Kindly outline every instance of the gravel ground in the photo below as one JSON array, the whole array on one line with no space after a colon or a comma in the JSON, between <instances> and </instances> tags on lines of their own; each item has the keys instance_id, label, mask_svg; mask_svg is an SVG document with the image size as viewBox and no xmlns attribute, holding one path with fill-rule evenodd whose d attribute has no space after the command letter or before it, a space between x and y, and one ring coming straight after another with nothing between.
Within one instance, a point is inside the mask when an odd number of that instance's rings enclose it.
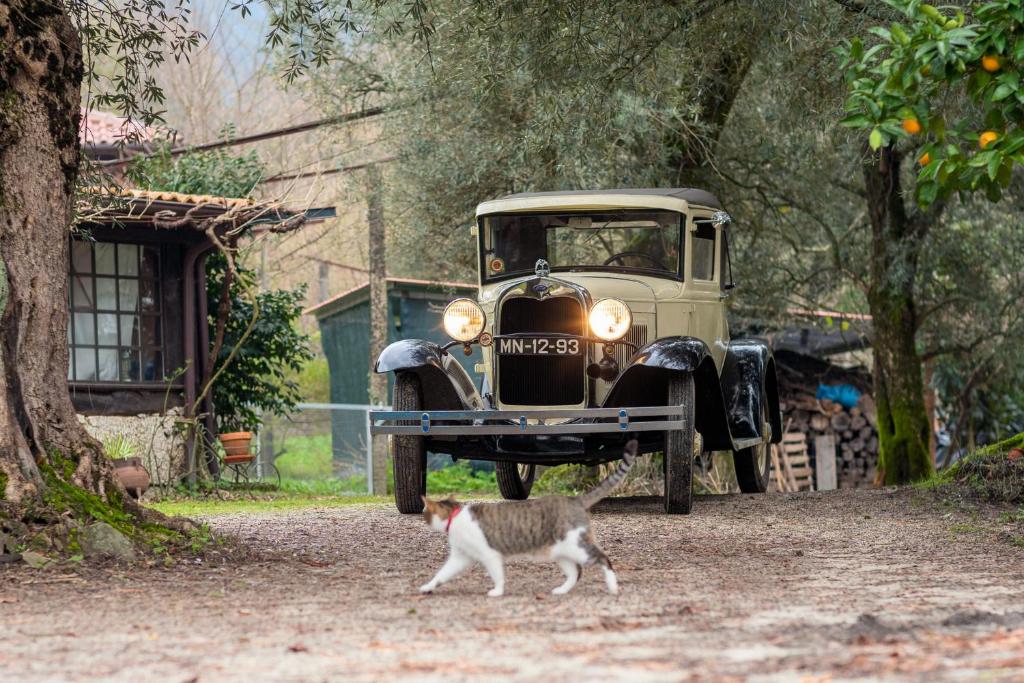
<instances>
[{"instance_id":1,"label":"gravel ground","mask_svg":"<svg viewBox=\"0 0 1024 683\"><path fill-rule=\"evenodd\" d=\"M249 562L156 569L0 570L0 680L236 681L446 681L471 679L628 681L789 680L1021 680L1024 676L1024 551L996 538L991 514L967 524L962 514L937 508L911 491L863 491L702 498L692 516L664 516L656 499L612 499L594 509L594 530L618 570L622 594L608 597L600 572L592 568L568 597L548 594L563 579L556 566L511 562L504 598L487 598L488 580L480 567L426 597L415 593L445 558L445 543L418 519L382 505L212 517L212 527L236 535L254 550Z\"/></svg>"}]
</instances>

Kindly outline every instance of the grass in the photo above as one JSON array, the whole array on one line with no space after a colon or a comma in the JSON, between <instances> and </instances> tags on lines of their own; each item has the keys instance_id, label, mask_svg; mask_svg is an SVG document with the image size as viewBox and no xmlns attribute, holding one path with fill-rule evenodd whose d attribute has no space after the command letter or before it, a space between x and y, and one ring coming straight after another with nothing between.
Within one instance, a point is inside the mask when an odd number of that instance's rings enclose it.
<instances>
[{"instance_id":1,"label":"grass","mask_svg":"<svg viewBox=\"0 0 1024 683\"><path fill-rule=\"evenodd\" d=\"M938 473L922 484L922 488L933 490L943 499L956 500L972 499L998 503L1024 504L1024 457L1010 458L1011 452L1024 447L1024 433L1009 439L977 449L947 469Z\"/></svg>"},{"instance_id":2,"label":"grass","mask_svg":"<svg viewBox=\"0 0 1024 683\"><path fill-rule=\"evenodd\" d=\"M311 436L291 436L286 439L284 445L286 452L276 459L274 463L281 475L282 479L297 480L319 480L330 479L333 473L332 469L333 461L330 433Z\"/></svg>"}]
</instances>

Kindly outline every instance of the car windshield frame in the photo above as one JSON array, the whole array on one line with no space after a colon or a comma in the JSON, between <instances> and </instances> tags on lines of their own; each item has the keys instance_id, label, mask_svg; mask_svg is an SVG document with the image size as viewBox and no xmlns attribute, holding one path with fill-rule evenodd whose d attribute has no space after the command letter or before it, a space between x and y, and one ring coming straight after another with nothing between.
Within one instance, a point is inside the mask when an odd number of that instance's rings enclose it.
<instances>
[{"instance_id":1,"label":"car windshield frame","mask_svg":"<svg viewBox=\"0 0 1024 683\"><path fill-rule=\"evenodd\" d=\"M685 246L689 215L684 212L661 208L628 208L581 210L551 209L526 212L499 212L478 216L478 268L482 285L534 274L535 259L527 266L514 270L510 269L499 272L492 272L488 265L488 259L501 254L488 254L487 247L489 236L488 219L504 217L533 217L554 216L585 217L617 215L622 221L641 220L637 215L670 214L678 217L678 233L676 267L674 271L655 268L619 265L557 265L548 259L551 244L548 238L544 240L546 254L536 257L548 260L551 272L606 272L650 276L682 282L685 265ZM567 230L615 230L620 228L573 228L566 226ZM559 228L538 227L546 231Z\"/></svg>"}]
</instances>

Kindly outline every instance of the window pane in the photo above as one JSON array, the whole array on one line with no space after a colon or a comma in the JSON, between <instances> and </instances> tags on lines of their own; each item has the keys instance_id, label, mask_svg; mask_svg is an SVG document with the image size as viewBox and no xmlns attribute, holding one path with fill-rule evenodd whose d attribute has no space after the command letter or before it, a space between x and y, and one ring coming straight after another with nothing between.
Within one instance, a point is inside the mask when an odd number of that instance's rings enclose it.
<instances>
[{"instance_id":1,"label":"window pane","mask_svg":"<svg viewBox=\"0 0 1024 683\"><path fill-rule=\"evenodd\" d=\"M142 379L146 381L161 381L164 377L164 373L162 361L162 354L159 350L147 349L143 351Z\"/></svg>"},{"instance_id":2,"label":"window pane","mask_svg":"<svg viewBox=\"0 0 1024 683\"><path fill-rule=\"evenodd\" d=\"M72 286L72 300L74 308L80 310L91 310L94 308L93 303L93 278L75 275L73 279Z\"/></svg>"},{"instance_id":3,"label":"window pane","mask_svg":"<svg viewBox=\"0 0 1024 683\"><path fill-rule=\"evenodd\" d=\"M158 251L150 247L142 247L141 276L155 279L159 279L159 264Z\"/></svg>"},{"instance_id":4,"label":"window pane","mask_svg":"<svg viewBox=\"0 0 1024 683\"><path fill-rule=\"evenodd\" d=\"M121 381L139 381L139 372L140 368L139 359L139 351L136 349L120 349L120 377Z\"/></svg>"},{"instance_id":5,"label":"window pane","mask_svg":"<svg viewBox=\"0 0 1024 683\"><path fill-rule=\"evenodd\" d=\"M119 309L122 311L134 312L138 307L139 281L130 279L120 279L118 284Z\"/></svg>"},{"instance_id":6,"label":"window pane","mask_svg":"<svg viewBox=\"0 0 1024 683\"><path fill-rule=\"evenodd\" d=\"M120 315L120 323L121 339L120 344L123 346L139 346L138 330L138 317L129 315Z\"/></svg>"},{"instance_id":7,"label":"window pane","mask_svg":"<svg viewBox=\"0 0 1024 683\"><path fill-rule=\"evenodd\" d=\"M118 266L118 274L121 276L138 276L138 256L139 248L137 245L117 244Z\"/></svg>"},{"instance_id":8,"label":"window pane","mask_svg":"<svg viewBox=\"0 0 1024 683\"><path fill-rule=\"evenodd\" d=\"M115 245L110 243L98 243L94 245L94 250L97 274L104 274L115 275Z\"/></svg>"},{"instance_id":9,"label":"window pane","mask_svg":"<svg viewBox=\"0 0 1024 683\"><path fill-rule=\"evenodd\" d=\"M72 240L72 264L74 272L81 273L92 273L92 248L90 243L80 240Z\"/></svg>"},{"instance_id":10,"label":"window pane","mask_svg":"<svg viewBox=\"0 0 1024 683\"><path fill-rule=\"evenodd\" d=\"M96 365L95 350L91 348L77 348L75 351L75 379L83 381L94 381L96 378Z\"/></svg>"},{"instance_id":11,"label":"window pane","mask_svg":"<svg viewBox=\"0 0 1024 683\"><path fill-rule=\"evenodd\" d=\"M141 337L141 345L147 347L155 347L162 346L162 340L159 317L155 316L145 316L142 318Z\"/></svg>"},{"instance_id":12,"label":"window pane","mask_svg":"<svg viewBox=\"0 0 1024 683\"><path fill-rule=\"evenodd\" d=\"M700 225L693 236L693 252L692 275L695 280L715 280L715 245L716 229L709 225Z\"/></svg>"},{"instance_id":13,"label":"window pane","mask_svg":"<svg viewBox=\"0 0 1024 683\"><path fill-rule=\"evenodd\" d=\"M75 313L73 317L74 343L77 345L92 345L96 343L95 324L95 320L92 313Z\"/></svg>"},{"instance_id":14,"label":"window pane","mask_svg":"<svg viewBox=\"0 0 1024 683\"><path fill-rule=\"evenodd\" d=\"M142 312L158 312L160 308L158 285L156 281L148 280L141 280L139 285L141 290L140 303Z\"/></svg>"},{"instance_id":15,"label":"window pane","mask_svg":"<svg viewBox=\"0 0 1024 683\"><path fill-rule=\"evenodd\" d=\"M96 278L96 306L97 310L117 310L117 289L116 285L117 281L113 278Z\"/></svg>"},{"instance_id":16,"label":"window pane","mask_svg":"<svg viewBox=\"0 0 1024 683\"><path fill-rule=\"evenodd\" d=\"M114 314L97 314L97 343L103 345L118 346L117 329L117 316Z\"/></svg>"},{"instance_id":17,"label":"window pane","mask_svg":"<svg viewBox=\"0 0 1024 683\"><path fill-rule=\"evenodd\" d=\"M98 378L101 381L116 381L118 378L118 351L115 349L98 349L98 356L99 367Z\"/></svg>"}]
</instances>

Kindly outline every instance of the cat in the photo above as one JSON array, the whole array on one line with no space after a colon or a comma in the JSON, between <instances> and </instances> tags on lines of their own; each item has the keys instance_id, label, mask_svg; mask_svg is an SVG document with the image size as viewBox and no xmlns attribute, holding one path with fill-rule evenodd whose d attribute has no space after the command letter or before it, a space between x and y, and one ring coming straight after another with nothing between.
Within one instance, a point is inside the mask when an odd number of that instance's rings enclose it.
<instances>
[{"instance_id":1,"label":"cat","mask_svg":"<svg viewBox=\"0 0 1024 683\"><path fill-rule=\"evenodd\" d=\"M423 497L425 522L434 530L447 534L450 548L449 557L433 578L419 589L421 593L428 593L467 570L476 562L481 563L495 584L487 595L500 598L504 592L504 563L506 556L531 555L538 559L556 562L566 576L565 581L550 592L557 595L566 594L574 587L581 575L583 565L598 564L603 568L608 592L615 595L618 591L618 583L610 561L591 535L588 510L612 491L624 480L636 456L638 443L633 439L624 446L622 463L594 489L578 497L554 496L521 501L463 504L451 497L436 501Z\"/></svg>"}]
</instances>

